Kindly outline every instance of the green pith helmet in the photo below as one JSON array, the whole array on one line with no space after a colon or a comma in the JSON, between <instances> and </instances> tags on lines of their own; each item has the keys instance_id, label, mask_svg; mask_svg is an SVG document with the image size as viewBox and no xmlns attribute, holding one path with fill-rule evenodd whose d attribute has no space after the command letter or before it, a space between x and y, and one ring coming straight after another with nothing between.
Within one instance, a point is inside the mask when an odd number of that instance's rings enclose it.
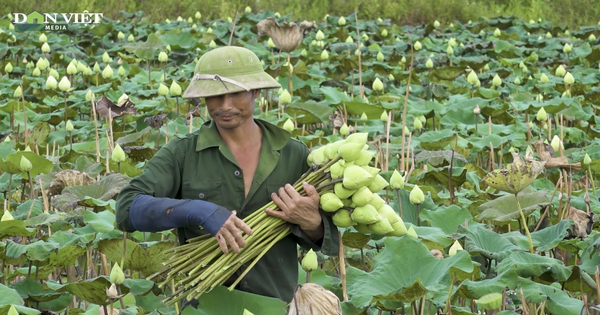
<instances>
[{"instance_id":1,"label":"green pith helmet","mask_svg":"<svg viewBox=\"0 0 600 315\"><path fill-rule=\"evenodd\" d=\"M195 74L190 84L184 93L182 98L201 98L257 89L278 88L282 86L279 83L264 71L260 61L256 54L246 48L231 46L225 46L210 51L204 54L198 61L195 68Z\"/></svg>"}]
</instances>

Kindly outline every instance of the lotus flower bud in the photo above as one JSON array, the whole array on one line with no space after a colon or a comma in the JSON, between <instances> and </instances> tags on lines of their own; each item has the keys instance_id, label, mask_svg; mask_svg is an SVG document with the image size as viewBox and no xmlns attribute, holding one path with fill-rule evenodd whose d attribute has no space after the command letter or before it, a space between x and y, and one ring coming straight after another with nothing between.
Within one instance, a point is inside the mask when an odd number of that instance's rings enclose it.
<instances>
[{"instance_id":1,"label":"lotus flower bud","mask_svg":"<svg viewBox=\"0 0 600 315\"><path fill-rule=\"evenodd\" d=\"M400 173L396 170L395 169L390 178L390 188L395 189L402 189L404 186L404 179Z\"/></svg>"},{"instance_id":2,"label":"lotus flower bud","mask_svg":"<svg viewBox=\"0 0 600 315\"><path fill-rule=\"evenodd\" d=\"M387 37L388 36L388 32L387 29L384 28L381 32L381 36L383 37Z\"/></svg>"},{"instance_id":3,"label":"lotus flower bud","mask_svg":"<svg viewBox=\"0 0 600 315\"><path fill-rule=\"evenodd\" d=\"M301 265L304 270L308 272L312 271L318 268L318 259L316 253L311 249L310 249L303 258L301 262Z\"/></svg>"},{"instance_id":4,"label":"lotus flower bud","mask_svg":"<svg viewBox=\"0 0 600 315\"><path fill-rule=\"evenodd\" d=\"M376 193L382 190L388 186L389 186L389 184L382 176L378 174L371 183L372 184L369 184L368 188L372 193Z\"/></svg>"},{"instance_id":5,"label":"lotus flower bud","mask_svg":"<svg viewBox=\"0 0 600 315\"><path fill-rule=\"evenodd\" d=\"M347 136L349 133L349 128L347 124L346 123L342 123L344 124L340 127L339 132L341 136Z\"/></svg>"},{"instance_id":6,"label":"lotus flower bud","mask_svg":"<svg viewBox=\"0 0 600 315\"><path fill-rule=\"evenodd\" d=\"M360 119L362 121L367 121L368 119L368 118L365 112L363 112Z\"/></svg>"},{"instance_id":7,"label":"lotus flower bud","mask_svg":"<svg viewBox=\"0 0 600 315\"><path fill-rule=\"evenodd\" d=\"M520 85L521 83L520 79L517 77L516 76L513 82L515 85Z\"/></svg>"},{"instance_id":8,"label":"lotus flower bud","mask_svg":"<svg viewBox=\"0 0 600 315\"><path fill-rule=\"evenodd\" d=\"M336 183L334 187L334 192L335 194L340 200L350 198L354 192L358 191L356 190L351 190L344 188L343 184L341 183Z\"/></svg>"},{"instance_id":9,"label":"lotus flower bud","mask_svg":"<svg viewBox=\"0 0 600 315\"><path fill-rule=\"evenodd\" d=\"M382 218L375 208L369 204L361 207L356 207L351 214L351 218L356 222L362 224L372 224L378 221Z\"/></svg>"},{"instance_id":10,"label":"lotus flower bud","mask_svg":"<svg viewBox=\"0 0 600 315\"><path fill-rule=\"evenodd\" d=\"M568 85L570 85L574 84L575 81L573 75L569 72L568 72L564 75L563 79L564 83Z\"/></svg>"},{"instance_id":11,"label":"lotus flower bud","mask_svg":"<svg viewBox=\"0 0 600 315\"><path fill-rule=\"evenodd\" d=\"M596 41L596 38L594 34L592 33L591 33L588 38L589 41Z\"/></svg>"},{"instance_id":12,"label":"lotus flower bud","mask_svg":"<svg viewBox=\"0 0 600 315\"><path fill-rule=\"evenodd\" d=\"M381 62L385 61L384 60L384 56L382 52L380 51L379 51L376 57L377 60Z\"/></svg>"},{"instance_id":13,"label":"lotus flower bud","mask_svg":"<svg viewBox=\"0 0 600 315\"><path fill-rule=\"evenodd\" d=\"M374 151L365 150L361 150L358 157L354 160L354 165L361 166L365 166L369 164L375 155L376 152Z\"/></svg>"},{"instance_id":14,"label":"lotus flower bud","mask_svg":"<svg viewBox=\"0 0 600 315\"><path fill-rule=\"evenodd\" d=\"M44 58L39 58L36 63L36 68L40 69L42 71L46 69L47 67L44 60L42 59Z\"/></svg>"},{"instance_id":15,"label":"lotus flower bud","mask_svg":"<svg viewBox=\"0 0 600 315\"><path fill-rule=\"evenodd\" d=\"M413 204L418 205L423 203L425 199L425 197L423 191L417 186L419 185L414 185L414 186L409 195L409 201Z\"/></svg>"},{"instance_id":16,"label":"lotus flower bud","mask_svg":"<svg viewBox=\"0 0 600 315\"><path fill-rule=\"evenodd\" d=\"M592 161L589 155L586 153L583 160L583 165L587 165L586 166L590 165Z\"/></svg>"},{"instance_id":17,"label":"lotus flower bud","mask_svg":"<svg viewBox=\"0 0 600 315\"><path fill-rule=\"evenodd\" d=\"M346 167L344 171L343 182L343 186L347 189L352 190L356 190L368 184L372 181L373 177L371 174L361 167L355 165L351 165Z\"/></svg>"},{"instance_id":18,"label":"lotus flower bud","mask_svg":"<svg viewBox=\"0 0 600 315\"><path fill-rule=\"evenodd\" d=\"M536 119L539 121L547 121L548 117L547 118L547 114L544 108L545 107L541 107L538 111L536 115Z\"/></svg>"},{"instance_id":19,"label":"lotus flower bud","mask_svg":"<svg viewBox=\"0 0 600 315\"><path fill-rule=\"evenodd\" d=\"M360 143L348 142L346 142L340 146L337 153L346 162L351 162L357 159L360 155L360 153L364 145Z\"/></svg>"},{"instance_id":20,"label":"lotus flower bud","mask_svg":"<svg viewBox=\"0 0 600 315\"><path fill-rule=\"evenodd\" d=\"M195 19L199 20L200 18L201 20L201 16L202 16L200 12L198 10L195 14Z\"/></svg>"},{"instance_id":21,"label":"lotus flower bud","mask_svg":"<svg viewBox=\"0 0 600 315\"><path fill-rule=\"evenodd\" d=\"M347 43L354 43L354 41L352 37L350 36L348 36L345 41Z\"/></svg>"},{"instance_id":22,"label":"lotus flower bud","mask_svg":"<svg viewBox=\"0 0 600 315\"><path fill-rule=\"evenodd\" d=\"M320 56L321 60L325 60L329 59L329 55L327 50L325 49L324 49L321 54Z\"/></svg>"},{"instance_id":23,"label":"lotus flower bud","mask_svg":"<svg viewBox=\"0 0 600 315\"><path fill-rule=\"evenodd\" d=\"M447 49L446 51L448 55L452 55L454 54L454 50L451 45L448 45ZM433 67L433 63L432 62L432 66L431 68Z\"/></svg>"},{"instance_id":24,"label":"lotus flower bud","mask_svg":"<svg viewBox=\"0 0 600 315\"><path fill-rule=\"evenodd\" d=\"M112 58L108 55L109 54L105 51L102 56L102 60L104 63L108 63L112 61Z\"/></svg>"},{"instance_id":25,"label":"lotus flower bud","mask_svg":"<svg viewBox=\"0 0 600 315\"><path fill-rule=\"evenodd\" d=\"M540 77L540 82L544 84L548 83L549 81L549 80L548 76L544 73L542 73L542 75Z\"/></svg>"},{"instance_id":26,"label":"lotus flower bud","mask_svg":"<svg viewBox=\"0 0 600 315\"><path fill-rule=\"evenodd\" d=\"M71 121L69 120L68 119L65 127L66 131L71 132L74 130L74 127Z\"/></svg>"},{"instance_id":27,"label":"lotus flower bud","mask_svg":"<svg viewBox=\"0 0 600 315\"><path fill-rule=\"evenodd\" d=\"M63 76L63 77L58 84L59 89L64 92L65 91L69 90L71 88L71 84L67 77L65 76Z\"/></svg>"},{"instance_id":28,"label":"lotus flower bud","mask_svg":"<svg viewBox=\"0 0 600 315\"><path fill-rule=\"evenodd\" d=\"M301 52L301 56L304 57L308 56L307 55L307 53L306 49L303 49Z\"/></svg>"},{"instance_id":29,"label":"lotus flower bud","mask_svg":"<svg viewBox=\"0 0 600 315\"><path fill-rule=\"evenodd\" d=\"M493 86L499 87L502 83L502 81L500 77L496 74L493 79L492 82Z\"/></svg>"},{"instance_id":30,"label":"lotus flower bud","mask_svg":"<svg viewBox=\"0 0 600 315\"><path fill-rule=\"evenodd\" d=\"M32 72L32 76L34 77L38 77L42 74L41 73L40 69L36 67Z\"/></svg>"},{"instance_id":31,"label":"lotus flower bud","mask_svg":"<svg viewBox=\"0 0 600 315\"><path fill-rule=\"evenodd\" d=\"M550 144L554 150L554 152L558 152L561 150L559 149L564 149L563 144L560 138L556 135L555 134Z\"/></svg>"},{"instance_id":32,"label":"lotus flower bud","mask_svg":"<svg viewBox=\"0 0 600 315\"><path fill-rule=\"evenodd\" d=\"M112 153L111 160L118 163L124 162L126 159L126 155L125 153L119 144L117 143L114 148Z\"/></svg>"},{"instance_id":33,"label":"lotus flower bud","mask_svg":"<svg viewBox=\"0 0 600 315\"><path fill-rule=\"evenodd\" d=\"M566 75L566 69L562 66L564 65L559 65L555 71L555 75L558 76L562 77Z\"/></svg>"},{"instance_id":34,"label":"lotus flower bud","mask_svg":"<svg viewBox=\"0 0 600 315\"><path fill-rule=\"evenodd\" d=\"M210 34L213 33L213 30L210 26L206 31L206 33Z\"/></svg>"},{"instance_id":35,"label":"lotus flower bud","mask_svg":"<svg viewBox=\"0 0 600 315\"><path fill-rule=\"evenodd\" d=\"M418 130L423 128L423 124L422 124L421 120L415 117L413 123L413 125L414 129Z\"/></svg>"},{"instance_id":36,"label":"lotus flower bud","mask_svg":"<svg viewBox=\"0 0 600 315\"><path fill-rule=\"evenodd\" d=\"M87 93L86 91L85 99L87 102L91 101L93 93L92 90L88 89Z\"/></svg>"},{"instance_id":37,"label":"lotus flower bud","mask_svg":"<svg viewBox=\"0 0 600 315\"><path fill-rule=\"evenodd\" d=\"M283 125L283 129L291 133L292 133L294 129L295 129L294 124L291 119L288 118Z\"/></svg>"},{"instance_id":38,"label":"lotus flower bud","mask_svg":"<svg viewBox=\"0 0 600 315\"><path fill-rule=\"evenodd\" d=\"M283 90L279 97L279 100L281 104L287 104L291 103L292 99L290 94L287 89L283 89Z\"/></svg>"},{"instance_id":39,"label":"lotus flower bud","mask_svg":"<svg viewBox=\"0 0 600 315\"><path fill-rule=\"evenodd\" d=\"M119 66L118 71L117 70L118 75L122 77L126 75L126 71L123 66Z\"/></svg>"},{"instance_id":40,"label":"lotus flower bud","mask_svg":"<svg viewBox=\"0 0 600 315\"><path fill-rule=\"evenodd\" d=\"M476 85L478 78L476 72L473 70L471 70L468 75L467 78L467 82L472 85Z\"/></svg>"},{"instance_id":41,"label":"lotus flower bud","mask_svg":"<svg viewBox=\"0 0 600 315\"><path fill-rule=\"evenodd\" d=\"M315 36L315 39L318 40L323 40L325 37L324 33L320 30L318 30Z\"/></svg>"},{"instance_id":42,"label":"lotus flower bud","mask_svg":"<svg viewBox=\"0 0 600 315\"><path fill-rule=\"evenodd\" d=\"M495 37L500 37L502 33L501 32L497 27L494 31L494 33L493 33Z\"/></svg>"},{"instance_id":43,"label":"lotus flower bud","mask_svg":"<svg viewBox=\"0 0 600 315\"><path fill-rule=\"evenodd\" d=\"M110 274L110 282L118 285L123 284L125 280L125 276L123 271L119 265L118 263L115 263L112 268Z\"/></svg>"},{"instance_id":44,"label":"lotus flower bud","mask_svg":"<svg viewBox=\"0 0 600 315\"><path fill-rule=\"evenodd\" d=\"M330 192L327 192L320 196L320 206L323 211L328 212L334 212L343 207L343 204L339 197L335 194Z\"/></svg>"},{"instance_id":45,"label":"lotus flower bud","mask_svg":"<svg viewBox=\"0 0 600 315\"><path fill-rule=\"evenodd\" d=\"M168 59L168 55L163 51L161 51L158 56L158 61L161 62L166 62Z\"/></svg>"},{"instance_id":46,"label":"lotus flower bud","mask_svg":"<svg viewBox=\"0 0 600 315\"><path fill-rule=\"evenodd\" d=\"M390 73L388 76L388 80L390 81L394 81L395 79L394 75Z\"/></svg>"},{"instance_id":47,"label":"lotus flower bud","mask_svg":"<svg viewBox=\"0 0 600 315\"><path fill-rule=\"evenodd\" d=\"M371 205L376 209L379 211L379 208L385 205L385 201L376 193L373 193L373 197L369 203ZM381 215L381 212L380 213Z\"/></svg>"},{"instance_id":48,"label":"lotus flower bud","mask_svg":"<svg viewBox=\"0 0 600 315\"><path fill-rule=\"evenodd\" d=\"M435 20L433 24L433 25L435 28L439 28L440 26L440 22L437 20Z\"/></svg>"},{"instance_id":49,"label":"lotus flower bud","mask_svg":"<svg viewBox=\"0 0 600 315\"><path fill-rule=\"evenodd\" d=\"M108 79L112 78L112 77L114 73L113 69L109 66L111 65L107 65L102 72L102 76L104 79Z\"/></svg>"},{"instance_id":50,"label":"lotus flower bud","mask_svg":"<svg viewBox=\"0 0 600 315\"><path fill-rule=\"evenodd\" d=\"M179 84L174 80L173 80L169 89L171 95L175 96L179 96L182 94L182 90Z\"/></svg>"},{"instance_id":51,"label":"lotus flower bud","mask_svg":"<svg viewBox=\"0 0 600 315\"><path fill-rule=\"evenodd\" d=\"M324 154L327 159L331 160L339 156L338 153L339 149L342 145L346 143L345 140L340 140L333 143L330 143L324 147ZM341 162L343 166L344 165L344 161L342 160Z\"/></svg>"},{"instance_id":52,"label":"lotus flower bud","mask_svg":"<svg viewBox=\"0 0 600 315\"><path fill-rule=\"evenodd\" d=\"M133 42L135 39L133 35L134 34L129 34L128 38L127 36L127 41L129 42Z\"/></svg>"},{"instance_id":53,"label":"lotus flower bud","mask_svg":"<svg viewBox=\"0 0 600 315\"><path fill-rule=\"evenodd\" d=\"M47 36L43 33L39 36L38 40L43 43L47 42Z\"/></svg>"},{"instance_id":54,"label":"lotus flower bud","mask_svg":"<svg viewBox=\"0 0 600 315\"><path fill-rule=\"evenodd\" d=\"M416 232L413 227L414 226L410 226L410 227L407 231L406 235L408 235L415 238L418 238L418 236Z\"/></svg>"},{"instance_id":55,"label":"lotus flower bud","mask_svg":"<svg viewBox=\"0 0 600 315\"><path fill-rule=\"evenodd\" d=\"M276 46L273 41L272 38L269 38L267 43L267 47L270 48L275 48Z\"/></svg>"},{"instance_id":56,"label":"lotus flower bud","mask_svg":"<svg viewBox=\"0 0 600 315\"><path fill-rule=\"evenodd\" d=\"M434 67L433 61L432 61L430 57L426 62L425 64L426 68L430 69Z\"/></svg>"},{"instance_id":57,"label":"lotus flower bud","mask_svg":"<svg viewBox=\"0 0 600 315\"><path fill-rule=\"evenodd\" d=\"M13 216L11 215L10 211L6 210L5 210L3 215L1 219L0 220L1 221L7 221L14 220Z\"/></svg>"},{"instance_id":58,"label":"lotus flower bud","mask_svg":"<svg viewBox=\"0 0 600 315\"><path fill-rule=\"evenodd\" d=\"M19 165L21 172L29 172L32 168L33 167L31 162L24 156L22 154L20 161L20 165Z\"/></svg>"},{"instance_id":59,"label":"lotus flower bud","mask_svg":"<svg viewBox=\"0 0 600 315\"><path fill-rule=\"evenodd\" d=\"M49 53L51 49L50 48L49 44L46 42L45 41L41 47L41 52L44 53Z\"/></svg>"},{"instance_id":60,"label":"lotus flower bud","mask_svg":"<svg viewBox=\"0 0 600 315\"><path fill-rule=\"evenodd\" d=\"M368 140L368 133L353 133L346 138L346 143L359 143L364 146L367 142Z\"/></svg>"},{"instance_id":61,"label":"lotus flower bud","mask_svg":"<svg viewBox=\"0 0 600 315\"><path fill-rule=\"evenodd\" d=\"M12 73L13 69L13 67L11 63L12 62L8 62L5 66L4 71L6 73Z\"/></svg>"},{"instance_id":62,"label":"lotus flower bud","mask_svg":"<svg viewBox=\"0 0 600 315\"><path fill-rule=\"evenodd\" d=\"M401 236L407 234L407 229L402 219L398 216L397 215L397 219L398 221L394 223L391 223L391 225L394 230L394 231L387 234L390 236Z\"/></svg>"},{"instance_id":63,"label":"lotus flower bud","mask_svg":"<svg viewBox=\"0 0 600 315\"><path fill-rule=\"evenodd\" d=\"M456 45L456 41L454 37L451 37L448 42L448 45L451 47L455 47Z\"/></svg>"},{"instance_id":64,"label":"lotus flower bud","mask_svg":"<svg viewBox=\"0 0 600 315\"><path fill-rule=\"evenodd\" d=\"M57 80L52 76L48 76L48 77L45 83L46 88L52 89L56 89L56 88L58 84Z\"/></svg>"},{"instance_id":65,"label":"lotus flower bud","mask_svg":"<svg viewBox=\"0 0 600 315\"><path fill-rule=\"evenodd\" d=\"M449 254L447 254L451 257L455 255L458 251L463 250L463 248L459 242L457 241L455 241L452 246L451 246L449 250Z\"/></svg>"},{"instance_id":66,"label":"lotus flower bud","mask_svg":"<svg viewBox=\"0 0 600 315\"><path fill-rule=\"evenodd\" d=\"M356 204L356 205L360 207L364 206L370 202L373 198L373 193L366 187L360 187L352 196L352 202Z\"/></svg>"},{"instance_id":67,"label":"lotus flower bud","mask_svg":"<svg viewBox=\"0 0 600 315\"><path fill-rule=\"evenodd\" d=\"M380 118L381 121L383 122L387 122L388 120L388 114L386 110L384 110L381 115Z\"/></svg>"},{"instance_id":68,"label":"lotus flower bud","mask_svg":"<svg viewBox=\"0 0 600 315\"><path fill-rule=\"evenodd\" d=\"M563 51L564 53L568 53L572 51L572 46L570 44L566 43L565 43L563 47Z\"/></svg>"},{"instance_id":69,"label":"lotus flower bud","mask_svg":"<svg viewBox=\"0 0 600 315\"><path fill-rule=\"evenodd\" d=\"M337 227L341 227L344 228L356 225L357 223L352 220L350 211L344 209L340 209L342 210L339 210L334 214L332 218L333 222Z\"/></svg>"},{"instance_id":70,"label":"lotus flower bud","mask_svg":"<svg viewBox=\"0 0 600 315\"><path fill-rule=\"evenodd\" d=\"M418 41L417 40L414 44L414 49L418 51L418 50L422 49L422 44ZM406 62L405 60L404 62Z\"/></svg>"},{"instance_id":71,"label":"lotus flower bud","mask_svg":"<svg viewBox=\"0 0 600 315\"><path fill-rule=\"evenodd\" d=\"M398 215L391 206L387 205L388 204L384 204L378 208L377 209L378 212L382 217L387 219L390 224L397 223L400 219Z\"/></svg>"},{"instance_id":72,"label":"lotus flower bud","mask_svg":"<svg viewBox=\"0 0 600 315\"><path fill-rule=\"evenodd\" d=\"M346 25L346 19L344 17L340 17L338 20L338 25L342 26Z\"/></svg>"},{"instance_id":73,"label":"lotus flower bud","mask_svg":"<svg viewBox=\"0 0 600 315\"><path fill-rule=\"evenodd\" d=\"M373 234L381 235L385 235L394 231L394 230L387 218L383 217L378 221L372 224L368 225L368 226L370 230Z\"/></svg>"},{"instance_id":74,"label":"lotus flower bud","mask_svg":"<svg viewBox=\"0 0 600 315\"><path fill-rule=\"evenodd\" d=\"M14 92L13 95L14 98L20 98L22 95L22 91L21 86L17 86L17 87Z\"/></svg>"},{"instance_id":75,"label":"lotus flower bud","mask_svg":"<svg viewBox=\"0 0 600 315\"><path fill-rule=\"evenodd\" d=\"M166 96L169 92L169 88L165 85L161 83L160 82L158 90L158 94L162 96Z\"/></svg>"}]
</instances>

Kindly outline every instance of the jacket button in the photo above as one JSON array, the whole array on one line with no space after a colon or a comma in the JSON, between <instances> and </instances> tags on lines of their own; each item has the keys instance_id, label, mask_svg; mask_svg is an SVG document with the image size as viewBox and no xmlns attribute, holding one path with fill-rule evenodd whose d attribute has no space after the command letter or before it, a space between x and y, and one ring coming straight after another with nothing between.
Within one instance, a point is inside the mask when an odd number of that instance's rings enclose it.
<instances>
[{"instance_id":1,"label":"jacket button","mask_svg":"<svg viewBox=\"0 0 600 315\"><path fill-rule=\"evenodd\" d=\"M199 195L199 198L204 198L205 194L204 196L204 193L199 193L198 197Z\"/></svg>"},{"instance_id":2,"label":"jacket button","mask_svg":"<svg viewBox=\"0 0 600 315\"><path fill-rule=\"evenodd\" d=\"M242 284L241 288L242 287L244 289L248 289L249 287L248 283L247 281L243 281Z\"/></svg>"},{"instance_id":3,"label":"jacket button","mask_svg":"<svg viewBox=\"0 0 600 315\"><path fill-rule=\"evenodd\" d=\"M238 170L237 169L234 173L235 176L239 176L240 175L240 171Z\"/></svg>"}]
</instances>

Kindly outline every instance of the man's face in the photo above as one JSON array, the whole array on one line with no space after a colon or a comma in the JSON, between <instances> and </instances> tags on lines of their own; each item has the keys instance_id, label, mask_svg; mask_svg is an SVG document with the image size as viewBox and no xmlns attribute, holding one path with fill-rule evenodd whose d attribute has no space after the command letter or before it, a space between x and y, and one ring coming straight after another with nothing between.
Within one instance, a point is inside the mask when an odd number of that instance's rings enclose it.
<instances>
[{"instance_id":1,"label":"man's face","mask_svg":"<svg viewBox=\"0 0 600 315\"><path fill-rule=\"evenodd\" d=\"M252 119L254 110L254 99L258 97L260 93L260 90L254 90L250 91L245 91L217 96L210 97L206 97L205 100L209 115L212 118L219 128L232 130L236 128L248 121Z\"/></svg>"}]
</instances>

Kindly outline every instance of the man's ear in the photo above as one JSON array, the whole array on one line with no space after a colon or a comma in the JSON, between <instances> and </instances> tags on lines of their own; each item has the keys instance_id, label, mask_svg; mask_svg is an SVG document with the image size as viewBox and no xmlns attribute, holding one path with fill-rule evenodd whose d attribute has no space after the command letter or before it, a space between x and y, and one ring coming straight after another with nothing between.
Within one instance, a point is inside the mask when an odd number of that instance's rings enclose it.
<instances>
[{"instance_id":1,"label":"man's ear","mask_svg":"<svg viewBox=\"0 0 600 315\"><path fill-rule=\"evenodd\" d=\"M255 99L259 97L261 92L261 89L255 89L254 91L253 89L253 94L254 92L253 96Z\"/></svg>"}]
</instances>

